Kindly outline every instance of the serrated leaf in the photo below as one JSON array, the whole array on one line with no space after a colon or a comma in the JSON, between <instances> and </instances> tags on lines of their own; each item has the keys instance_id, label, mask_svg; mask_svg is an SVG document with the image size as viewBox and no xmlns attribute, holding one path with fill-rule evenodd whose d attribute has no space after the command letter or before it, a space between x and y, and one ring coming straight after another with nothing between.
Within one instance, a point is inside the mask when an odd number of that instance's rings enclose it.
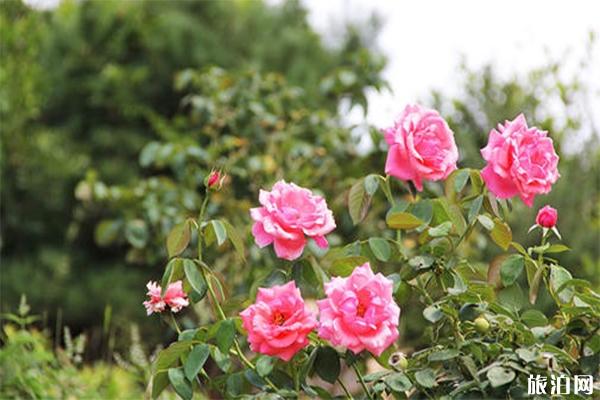
<instances>
[{"instance_id":1,"label":"serrated leaf","mask_svg":"<svg viewBox=\"0 0 600 400\"><path fill-rule=\"evenodd\" d=\"M537 297L540 285L542 279L544 267L539 267L535 272L532 278L531 282L529 282L529 300L531 304L535 304Z\"/></svg>"},{"instance_id":2,"label":"serrated leaf","mask_svg":"<svg viewBox=\"0 0 600 400\"><path fill-rule=\"evenodd\" d=\"M317 375L327 382L331 383L333 384L339 376L341 369L339 356L336 350L328 346L326 347L319 347L314 364L314 368Z\"/></svg>"},{"instance_id":3,"label":"serrated leaf","mask_svg":"<svg viewBox=\"0 0 600 400\"><path fill-rule=\"evenodd\" d=\"M377 259L384 262L388 261L391 255L391 248L389 244L386 239L380 238L371 238L367 241L371 250Z\"/></svg>"},{"instance_id":4,"label":"serrated leaf","mask_svg":"<svg viewBox=\"0 0 600 400\"><path fill-rule=\"evenodd\" d=\"M366 216L370 204L371 198L366 191L364 179L359 179L351 188L349 192L348 199L348 207L350 215L355 226L362 221Z\"/></svg>"},{"instance_id":5,"label":"serrated leaf","mask_svg":"<svg viewBox=\"0 0 600 400\"><path fill-rule=\"evenodd\" d=\"M161 282L162 292L163 296L167 289L169 284L182 279L184 275L183 264L183 260L179 258L173 258L168 263L164 273Z\"/></svg>"},{"instance_id":6,"label":"serrated leaf","mask_svg":"<svg viewBox=\"0 0 600 400\"><path fill-rule=\"evenodd\" d=\"M206 344L201 344L194 347L188 356L184 366L184 373L186 377L190 382L193 381L204 365L208 358L210 353L209 346Z\"/></svg>"},{"instance_id":7,"label":"serrated leaf","mask_svg":"<svg viewBox=\"0 0 600 400\"><path fill-rule=\"evenodd\" d=\"M509 226L504 222L497 218L494 221L494 226L491 231L490 235L493 241L504 250L507 250L510 245L512 241L512 232Z\"/></svg>"},{"instance_id":8,"label":"serrated leaf","mask_svg":"<svg viewBox=\"0 0 600 400\"><path fill-rule=\"evenodd\" d=\"M424 224L424 222L412 214L407 212L396 212L389 214L386 218L386 222L388 226L393 229L413 229L418 227Z\"/></svg>"},{"instance_id":9,"label":"serrated leaf","mask_svg":"<svg viewBox=\"0 0 600 400\"><path fill-rule=\"evenodd\" d=\"M192 399L193 394L192 387L190 382L186 380L183 370L180 368L170 368L168 371L168 375L169 381L175 391L182 399L187 400Z\"/></svg>"},{"instance_id":10,"label":"serrated leaf","mask_svg":"<svg viewBox=\"0 0 600 400\"><path fill-rule=\"evenodd\" d=\"M523 257L519 254L514 254L507 257L502 263L500 267L500 275L502 283L505 287L513 284L517 279L522 272L524 267L524 261Z\"/></svg>"},{"instance_id":11,"label":"serrated leaf","mask_svg":"<svg viewBox=\"0 0 600 400\"><path fill-rule=\"evenodd\" d=\"M199 299L202 299L206 295L208 287L207 288L207 283L199 269L200 267L193 261L189 259L183 259L183 266L185 275L190 285L193 289L198 295Z\"/></svg>"},{"instance_id":12,"label":"serrated leaf","mask_svg":"<svg viewBox=\"0 0 600 400\"><path fill-rule=\"evenodd\" d=\"M188 245L190 241L191 235L189 223L186 221L176 225L170 232L167 238L167 249L169 257L170 258L180 255L184 251Z\"/></svg>"}]
</instances>

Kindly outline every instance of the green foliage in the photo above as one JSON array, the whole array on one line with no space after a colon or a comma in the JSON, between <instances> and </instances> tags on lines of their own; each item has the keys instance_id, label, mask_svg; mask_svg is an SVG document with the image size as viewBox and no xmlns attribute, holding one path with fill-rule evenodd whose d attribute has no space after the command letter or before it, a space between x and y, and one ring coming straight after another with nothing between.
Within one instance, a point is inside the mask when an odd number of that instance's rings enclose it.
<instances>
[{"instance_id":1,"label":"green foliage","mask_svg":"<svg viewBox=\"0 0 600 400\"><path fill-rule=\"evenodd\" d=\"M337 46L325 46L307 22L305 9L296 0L273 6L257 1L199 2L116 1L65 1L55 10L43 12L30 9L18 0L0 1L0 44L3 57L0 66L0 98L2 182L0 209L2 222L3 304L16 304L20 293L27 292L36 309L47 310L52 320L59 309L67 324L97 327L106 304L113 306L116 326L133 319L149 327L139 306L139 283L153 276L152 269L162 258L162 232L196 212L200 200L194 190L212 164L237 157L236 169L248 179L261 169L262 179L270 181L284 153L277 150L283 139L296 155L289 163L320 157L323 171L334 164L322 150L338 149L345 155L350 147L335 138L348 135L334 116L341 99L365 105L365 90L382 87L380 74L386 60L366 47L369 33L349 27ZM225 224L227 236L243 260L244 237ZM245 193L237 193L229 203L241 209ZM318 146L311 143L326 130L332 130ZM270 135L270 147L256 137ZM216 136L222 138L212 147L208 146ZM298 132L296 121L303 121L304 127ZM76 186L82 180L95 183ZM125 263L121 253L128 252Z\"/></svg>"},{"instance_id":2,"label":"green foliage","mask_svg":"<svg viewBox=\"0 0 600 400\"><path fill-rule=\"evenodd\" d=\"M38 318L28 314L28 306L22 301L18 314L4 314L3 318L12 322L3 324L1 336L2 344L0 348L0 398L29 398L34 399L74 397L78 398L103 399L138 398L143 396L143 388L130 372L116 366L100 362L89 366L80 367L85 337L79 336L73 340L68 329L65 327L65 348L53 351L47 334L29 326Z\"/></svg>"}]
</instances>

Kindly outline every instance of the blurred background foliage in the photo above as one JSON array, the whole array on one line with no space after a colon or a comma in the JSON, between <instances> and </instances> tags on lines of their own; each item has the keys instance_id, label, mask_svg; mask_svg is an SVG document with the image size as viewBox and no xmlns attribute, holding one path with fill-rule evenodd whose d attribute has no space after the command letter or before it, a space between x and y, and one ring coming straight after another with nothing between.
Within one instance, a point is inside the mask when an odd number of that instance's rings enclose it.
<instances>
[{"instance_id":1,"label":"blurred background foliage","mask_svg":"<svg viewBox=\"0 0 600 400\"><path fill-rule=\"evenodd\" d=\"M352 106L366 109L366 92L388 88L382 76L386 58L373 46L379 24L376 18L357 26L348 25L336 46L327 45L309 26L304 8L295 0L275 6L258 1L198 2L65 1L56 10L43 12L30 9L18 1L0 2L1 53L0 98L2 177L1 211L2 279L2 312L14 309L22 292L27 294L33 309L43 313L47 326L68 325L76 333L87 332L87 358L102 358L130 344L130 322L139 322L148 350L165 339L159 319L144 317L144 282L159 279L165 265L164 236L175 223L197 215L202 199L202 183L212 168L221 168L229 175L208 213L227 216L246 240L247 261L234 256L226 246L212 249L215 268L231 285L231 307L239 295L267 280L277 279L276 269L282 266L266 251L258 252L249 236L250 222L247 210L257 204L257 192L282 178L324 193L336 217L338 228L330 240L332 247L386 229L375 223L385 211L383 195L375 200L362 232L353 226L346 209L346 192L356 177L383 170L385 155L381 136L375 127L350 126L340 111ZM426 102L442 111L456 134L461 152L460 166L481 168L479 149L485 145L491 127L524 111L529 122L549 131L561 156L561 176L551 195L539 197L531 210L516 202L511 224L516 239L531 246L538 238L526 235L538 207L548 203L559 209L559 229L573 251L561 254L561 263L577 277L588 279L599 287L600 171L599 131L591 123L587 100L590 95L578 80L564 80L560 62L551 61L527 75L501 79L492 66L474 70L463 64L458 78L464 90L454 95L434 91ZM487 263L500 253L481 235L473 235L467 249L474 263ZM420 323L407 327L403 321L405 344L419 346ZM189 312L188 325L203 317L202 309ZM360 133L370 133L371 145L361 142ZM433 183L425 190L440 191L442 186ZM406 191L399 183L394 190Z\"/></svg>"}]
</instances>

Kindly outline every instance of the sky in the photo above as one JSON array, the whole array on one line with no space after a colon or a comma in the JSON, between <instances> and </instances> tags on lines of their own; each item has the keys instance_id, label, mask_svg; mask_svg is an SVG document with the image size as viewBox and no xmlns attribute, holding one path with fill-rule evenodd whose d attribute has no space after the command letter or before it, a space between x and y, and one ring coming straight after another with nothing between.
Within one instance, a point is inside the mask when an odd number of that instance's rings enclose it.
<instances>
[{"instance_id":1,"label":"sky","mask_svg":"<svg viewBox=\"0 0 600 400\"><path fill-rule=\"evenodd\" d=\"M390 60L383 76L390 82L393 93L370 93L367 121L376 126L385 126L398 114L406 103L424 99L433 87L448 93L458 91L457 70L461 57L465 57L468 65L475 68L489 62L493 62L501 76L508 77L514 74L523 74L532 68L544 65L549 56L565 60L567 73L575 70L574 66L584 54L584 46L591 30L600 35L600 2L587 0L556 1L552 0L513 0L491 1L461 0L422 0L418 1L388 0L302 0L309 11L309 21L315 29L326 37L331 36L344 20L362 20L374 11L384 18L384 26L377 39L377 45ZM593 109L600 110L600 54L595 57L596 77L585 77L596 97ZM349 119L357 124L363 117L359 109L350 111ZM597 113L596 126L600 126L600 113ZM599 54L598 39L595 48Z\"/></svg>"}]
</instances>

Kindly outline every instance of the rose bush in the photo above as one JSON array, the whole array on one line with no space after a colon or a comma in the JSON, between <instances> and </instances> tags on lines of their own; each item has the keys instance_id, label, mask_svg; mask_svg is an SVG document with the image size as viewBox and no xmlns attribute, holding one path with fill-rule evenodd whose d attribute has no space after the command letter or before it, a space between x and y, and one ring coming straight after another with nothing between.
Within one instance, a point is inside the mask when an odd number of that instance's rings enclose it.
<instances>
[{"instance_id":1,"label":"rose bush","mask_svg":"<svg viewBox=\"0 0 600 400\"><path fill-rule=\"evenodd\" d=\"M513 241L507 218L511 208L509 198L517 195L529 206L535 196L547 193L559 176L557 169L558 158L546 133L527 126L523 115L491 132L488 145L481 152L488 165L481 171L469 168L457 169L458 152L451 131L436 111L408 105L393 128L383 131L389 145L385 175L371 174L354 182L348 193L348 211L355 224L364 220L374 197L380 190L389 204L381 235L329 247L325 237L337 227L325 199L292 183L277 182L271 191L259 191L260 207L251 209L252 233L259 248L273 244L278 268L233 294L205 253L207 246L222 246L228 240L240 259L246 254L240 232L224 219L206 219L206 210L216 189L208 180L200 213L173 227L166 241L169 259L160 285L164 288L177 283L177 298L196 304L206 300L214 313L199 326L182 330L174 315L166 319L168 300L157 284L149 284L149 311L162 311L166 321L178 332L178 340L162 351L154 362L151 390L155 398L169 383L184 400L192 397L195 390L214 397L330 398L338 394L373 399L392 395L398 398L524 398L529 375L597 375L600 362L600 297L586 281L575 278L551 256L567 250L556 228L557 214L548 208L542 209L534 227L543 227L539 245L527 248ZM399 307L416 305L429 325L423 333L429 344L419 349L402 348L401 326L410 323ZM471 263L467 245L476 230L484 232L502 253L487 265ZM535 307L541 296L555 303L551 315L544 314ZM523 296L522 286L527 284L530 307L524 308L516 299ZM393 176L408 183L406 189L392 185ZM314 239L315 246L307 245L307 237Z\"/></svg>"}]
</instances>

